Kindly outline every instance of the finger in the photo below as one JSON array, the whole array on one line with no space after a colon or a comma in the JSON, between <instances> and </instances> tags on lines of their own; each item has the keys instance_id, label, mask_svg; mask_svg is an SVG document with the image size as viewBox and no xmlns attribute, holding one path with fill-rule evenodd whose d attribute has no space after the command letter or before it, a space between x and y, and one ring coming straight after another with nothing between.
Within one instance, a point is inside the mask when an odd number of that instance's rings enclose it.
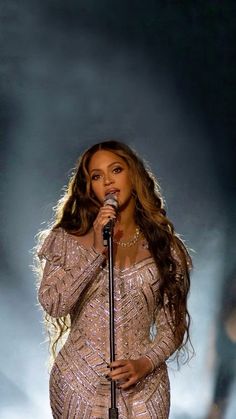
<instances>
[{"instance_id":1,"label":"finger","mask_svg":"<svg viewBox=\"0 0 236 419\"><path fill-rule=\"evenodd\" d=\"M102 222L101 220L100 226L103 227L112 219L112 217L108 218L109 217L105 218Z\"/></svg>"},{"instance_id":2,"label":"finger","mask_svg":"<svg viewBox=\"0 0 236 419\"><path fill-rule=\"evenodd\" d=\"M131 371L126 367L121 367L119 368L113 369L109 374L109 376L113 378L117 378L118 375L123 374L129 374L129 376L131 375Z\"/></svg>"},{"instance_id":3,"label":"finger","mask_svg":"<svg viewBox=\"0 0 236 419\"><path fill-rule=\"evenodd\" d=\"M104 206L106 207L101 207L99 212L102 213L112 213L116 214L116 210L111 206Z\"/></svg>"},{"instance_id":4,"label":"finger","mask_svg":"<svg viewBox=\"0 0 236 419\"><path fill-rule=\"evenodd\" d=\"M97 219L99 221L101 221L106 220L111 218L115 219L116 217L116 215L111 213L106 213L104 214L100 214Z\"/></svg>"},{"instance_id":5,"label":"finger","mask_svg":"<svg viewBox=\"0 0 236 419\"><path fill-rule=\"evenodd\" d=\"M95 228L103 226L107 223L108 223L110 219L115 219L117 218L113 215L103 215L99 217L94 221L94 226Z\"/></svg>"},{"instance_id":6,"label":"finger","mask_svg":"<svg viewBox=\"0 0 236 419\"><path fill-rule=\"evenodd\" d=\"M137 380L136 380L132 378L130 379L125 383L120 385L119 384L119 388L123 389L123 390L127 389L135 384L136 384Z\"/></svg>"},{"instance_id":7,"label":"finger","mask_svg":"<svg viewBox=\"0 0 236 419\"><path fill-rule=\"evenodd\" d=\"M110 362L109 367L111 368L116 368L118 367L127 365L129 361L127 360L122 359L120 360L113 361L111 364Z\"/></svg>"},{"instance_id":8,"label":"finger","mask_svg":"<svg viewBox=\"0 0 236 419\"><path fill-rule=\"evenodd\" d=\"M116 381L117 380L128 380L132 377L131 376L130 372L126 372L126 373L123 372L121 373L114 375L116 376L110 375L111 379Z\"/></svg>"}]
</instances>

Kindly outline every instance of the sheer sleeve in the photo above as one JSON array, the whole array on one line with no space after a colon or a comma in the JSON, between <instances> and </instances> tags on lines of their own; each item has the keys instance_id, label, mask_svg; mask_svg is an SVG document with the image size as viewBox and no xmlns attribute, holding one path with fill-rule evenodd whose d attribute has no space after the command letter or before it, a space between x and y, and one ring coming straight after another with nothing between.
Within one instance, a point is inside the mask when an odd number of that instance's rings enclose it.
<instances>
[{"instance_id":1,"label":"sheer sleeve","mask_svg":"<svg viewBox=\"0 0 236 419\"><path fill-rule=\"evenodd\" d=\"M70 313L72 308L79 299L80 295L88 284L95 279L106 256L96 252L94 248L90 248L83 257L76 258L77 262L73 263L75 259L66 257L67 249L67 238L65 232L61 227L50 232L38 253L38 257L42 262L45 261L42 279L38 293L38 298L40 303L46 312L53 317L63 317Z\"/></svg>"}]
</instances>

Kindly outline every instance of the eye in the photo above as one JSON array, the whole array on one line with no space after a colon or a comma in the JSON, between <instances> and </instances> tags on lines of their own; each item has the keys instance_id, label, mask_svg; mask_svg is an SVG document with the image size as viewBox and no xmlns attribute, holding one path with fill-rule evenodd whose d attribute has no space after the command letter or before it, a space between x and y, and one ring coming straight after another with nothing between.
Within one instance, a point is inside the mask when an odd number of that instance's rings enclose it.
<instances>
[{"instance_id":1,"label":"eye","mask_svg":"<svg viewBox=\"0 0 236 419\"><path fill-rule=\"evenodd\" d=\"M93 175L92 175L91 179L94 180L98 180L100 176L99 174L95 174Z\"/></svg>"},{"instance_id":2,"label":"eye","mask_svg":"<svg viewBox=\"0 0 236 419\"><path fill-rule=\"evenodd\" d=\"M124 170L123 169L123 168L119 166L118 166L114 168L113 171L115 173L119 173Z\"/></svg>"}]
</instances>

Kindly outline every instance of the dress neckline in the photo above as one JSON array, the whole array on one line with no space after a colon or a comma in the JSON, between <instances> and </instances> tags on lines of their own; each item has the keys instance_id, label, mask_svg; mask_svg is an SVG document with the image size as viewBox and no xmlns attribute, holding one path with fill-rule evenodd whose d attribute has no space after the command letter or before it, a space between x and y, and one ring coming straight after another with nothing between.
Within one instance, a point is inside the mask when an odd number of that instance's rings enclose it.
<instances>
[{"instance_id":1,"label":"dress neckline","mask_svg":"<svg viewBox=\"0 0 236 419\"><path fill-rule=\"evenodd\" d=\"M144 258L137 261L131 265L126 267L118 267L114 265L114 271L119 272L126 272L135 268L137 269L139 266L140 264L141 266L140 267L145 266L149 262L155 264L155 262L152 256L151 255L149 256ZM73 242L77 243L77 246L86 251L89 252L91 248L89 248L84 245L76 239L73 235L69 233L65 230L66 233L69 238L71 238ZM108 271L108 267L105 267L104 270L107 271ZM94 250L95 252L99 254L95 249Z\"/></svg>"}]
</instances>

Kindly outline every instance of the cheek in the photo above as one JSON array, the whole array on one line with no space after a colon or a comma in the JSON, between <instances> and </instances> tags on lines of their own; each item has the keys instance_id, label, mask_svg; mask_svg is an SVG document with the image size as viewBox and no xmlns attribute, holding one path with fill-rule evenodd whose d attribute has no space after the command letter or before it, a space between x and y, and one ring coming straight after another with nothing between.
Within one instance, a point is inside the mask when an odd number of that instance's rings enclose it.
<instances>
[{"instance_id":1,"label":"cheek","mask_svg":"<svg viewBox=\"0 0 236 419\"><path fill-rule=\"evenodd\" d=\"M132 175L130 174L131 175L126 175L123 181L124 184L127 190L128 191L132 190L133 185L132 182Z\"/></svg>"},{"instance_id":2,"label":"cheek","mask_svg":"<svg viewBox=\"0 0 236 419\"><path fill-rule=\"evenodd\" d=\"M97 198L97 199L101 200L102 195L101 186L100 188L99 183L91 183L91 191Z\"/></svg>"}]
</instances>

